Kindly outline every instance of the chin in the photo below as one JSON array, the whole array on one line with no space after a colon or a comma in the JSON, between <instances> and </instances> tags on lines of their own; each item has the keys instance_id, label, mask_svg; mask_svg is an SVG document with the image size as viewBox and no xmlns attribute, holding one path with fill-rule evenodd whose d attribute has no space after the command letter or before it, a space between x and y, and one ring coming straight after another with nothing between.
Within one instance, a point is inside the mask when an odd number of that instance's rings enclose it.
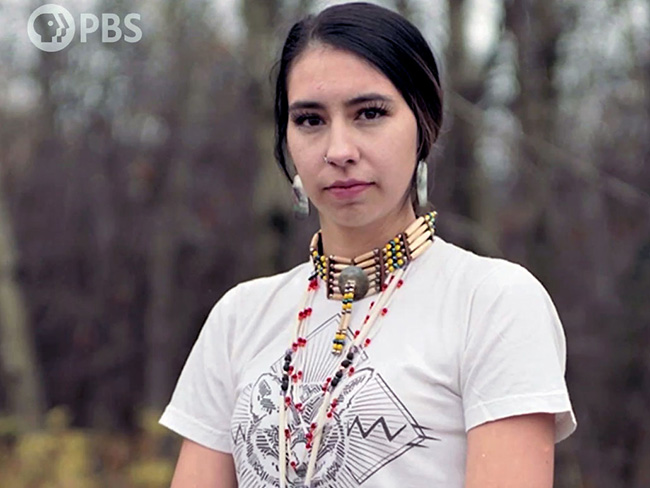
<instances>
[{"instance_id":1,"label":"chin","mask_svg":"<svg viewBox=\"0 0 650 488\"><path fill-rule=\"evenodd\" d=\"M371 208L367 205L360 204L354 205L331 209L320 213L322 219L324 218L337 225L343 227L362 227L371 223L384 214L379 208Z\"/></svg>"}]
</instances>

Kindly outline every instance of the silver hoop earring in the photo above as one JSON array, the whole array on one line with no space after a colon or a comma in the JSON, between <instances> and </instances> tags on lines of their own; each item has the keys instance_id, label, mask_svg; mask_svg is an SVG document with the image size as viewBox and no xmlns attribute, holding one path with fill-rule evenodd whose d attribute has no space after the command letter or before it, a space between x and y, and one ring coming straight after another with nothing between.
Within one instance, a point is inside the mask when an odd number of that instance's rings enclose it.
<instances>
[{"instance_id":1,"label":"silver hoop earring","mask_svg":"<svg viewBox=\"0 0 650 488\"><path fill-rule=\"evenodd\" d=\"M304 189L300 176L296 174L293 180L292 188L293 202L293 211L296 218L300 220L307 218L310 212L309 201Z\"/></svg>"},{"instance_id":2,"label":"silver hoop earring","mask_svg":"<svg viewBox=\"0 0 650 488\"><path fill-rule=\"evenodd\" d=\"M428 165L424 160L420 160L417 167L416 178L417 202L420 209L424 209L428 204L428 188L427 184L428 172Z\"/></svg>"}]
</instances>

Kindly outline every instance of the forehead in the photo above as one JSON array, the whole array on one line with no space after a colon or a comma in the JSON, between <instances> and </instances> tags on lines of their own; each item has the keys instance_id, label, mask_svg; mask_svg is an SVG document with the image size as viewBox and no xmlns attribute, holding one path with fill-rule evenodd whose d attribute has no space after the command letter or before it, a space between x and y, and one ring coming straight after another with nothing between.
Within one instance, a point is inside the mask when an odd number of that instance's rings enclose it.
<instances>
[{"instance_id":1,"label":"forehead","mask_svg":"<svg viewBox=\"0 0 650 488\"><path fill-rule=\"evenodd\" d=\"M339 49L322 45L312 45L297 57L289 72L287 80L287 88L289 104L293 100L307 98L330 98L346 97L363 92L378 92L389 95L394 95L398 94L397 90L389 79L376 67L358 55Z\"/></svg>"}]
</instances>

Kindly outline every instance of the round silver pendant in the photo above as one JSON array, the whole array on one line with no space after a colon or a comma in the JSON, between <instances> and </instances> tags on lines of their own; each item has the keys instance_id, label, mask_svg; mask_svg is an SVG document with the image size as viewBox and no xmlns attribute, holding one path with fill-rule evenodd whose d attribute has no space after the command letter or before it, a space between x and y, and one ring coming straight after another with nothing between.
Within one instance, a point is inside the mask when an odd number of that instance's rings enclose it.
<instances>
[{"instance_id":1,"label":"round silver pendant","mask_svg":"<svg viewBox=\"0 0 650 488\"><path fill-rule=\"evenodd\" d=\"M367 276L361 268L357 266L348 266L342 270L338 280L339 288L343 294L343 292L347 283L351 281L355 283L354 294L354 301L363 298L366 294L369 288L369 281Z\"/></svg>"}]
</instances>

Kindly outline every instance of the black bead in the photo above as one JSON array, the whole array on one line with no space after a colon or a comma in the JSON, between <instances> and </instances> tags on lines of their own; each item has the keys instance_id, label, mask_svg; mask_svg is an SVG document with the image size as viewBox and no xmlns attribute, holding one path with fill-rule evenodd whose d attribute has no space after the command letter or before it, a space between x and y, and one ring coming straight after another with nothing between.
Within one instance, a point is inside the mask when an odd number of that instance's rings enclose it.
<instances>
[{"instance_id":1,"label":"black bead","mask_svg":"<svg viewBox=\"0 0 650 488\"><path fill-rule=\"evenodd\" d=\"M345 360L343 360L341 364L344 368L347 368L351 363L351 361L347 359Z\"/></svg>"},{"instance_id":2,"label":"black bead","mask_svg":"<svg viewBox=\"0 0 650 488\"><path fill-rule=\"evenodd\" d=\"M351 352L350 351L347 355L347 359L351 361L354 359L354 354Z\"/></svg>"},{"instance_id":3,"label":"black bead","mask_svg":"<svg viewBox=\"0 0 650 488\"><path fill-rule=\"evenodd\" d=\"M335 388L338 384L340 379L339 377L334 377L331 382L331 384L330 382L331 388Z\"/></svg>"},{"instance_id":4,"label":"black bead","mask_svg":"<svg viewBox=\"0 0 650 488\"><path fill-rule=\"evenodd\" d=\"M290 354L286 354L284 358L285 362L290 362L292 358L292 355Z\"/></svg>"},{"instance_id":5,"label":"black bead","mask_svg":"<svg viewBox=\"0 0 650 488\"><path fill-rule=\"evenodd\" d=\"M340 379L342 377L343 373L343 372L344 371L340 370L335 373L335 378L339 378Z\"/></svg>"},{"instance_id":6,"label":"black bead","mask_svg":"<svg viewBox=\"0 0 650 488\"><path fill-rule=\"evenodd\" d=\"M284 371L288 371L290 368L290 363L288 362L284 364L283 369Z\"/></svg>"}]
</instances>

